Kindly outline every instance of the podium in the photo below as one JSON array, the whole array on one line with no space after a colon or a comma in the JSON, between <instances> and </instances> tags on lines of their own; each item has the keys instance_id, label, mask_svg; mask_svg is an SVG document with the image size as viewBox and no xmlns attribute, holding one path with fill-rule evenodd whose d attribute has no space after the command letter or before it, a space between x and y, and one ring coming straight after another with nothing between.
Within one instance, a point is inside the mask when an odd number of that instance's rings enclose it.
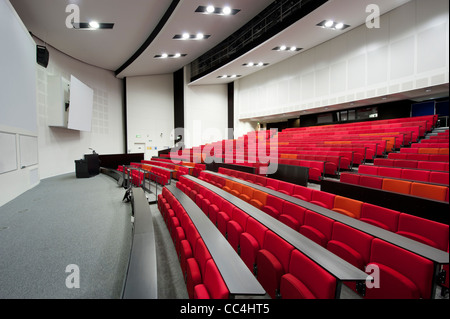
<instances>
[{"instance_id":1,"label":"podium","mask_svg":"<svg viewBox=\"0 0 450 319\"><path fill-rule=\"evenodd\" d=\"M84 159L79 160L75 160L75 165L76 177L79 178L90 178L90 177L98 175L100 172L100 166L99 155L97 154L86 154L85 156L84 154Z\"/></svg>"}]
</instances>

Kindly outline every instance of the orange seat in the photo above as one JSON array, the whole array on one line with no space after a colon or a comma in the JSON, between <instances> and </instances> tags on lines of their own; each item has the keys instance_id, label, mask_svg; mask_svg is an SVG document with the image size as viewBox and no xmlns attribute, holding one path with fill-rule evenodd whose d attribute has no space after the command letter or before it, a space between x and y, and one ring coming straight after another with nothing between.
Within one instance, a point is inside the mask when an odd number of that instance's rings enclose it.
<instances>
[{"instance_id":1,"label":"orange seat","mask_svg":"<svg viewBox=\"0 0 450 319\"><path fill-rule=\"evenodd\" d=\"M442 148L438 149L438 154L441 155L449 155L449 148Z\"/></svg>"},{"instance_id":2,"label":"orange seat","mask_svg":"<svg viewBox=\"0 0 450 319\"><path fill-rule=\"evenodd\" d=\"M439 154L439 149L437 148L419 148L418 151L419 154Z\"/></svg>"},{"instance_id":3,"label":"orange seat","mask_svg":"<svg viewBox=\"0 0 450 319\"><path fill-rule=\"evenodd\" d=\"M411 186L412 182L405 181L399 180L395 180L387 178L383 179L382 189L388 191L405 194L410 194L411 190Z\"/></svg>"},{"instance_id":4,"label":"orange seat","mask_svg":"<svg viewBox=\"0 0 450 319\"><path fill-rule=\"evenodd\" d=\"M339 213L346 215L353 218L359 219L361 214L361 210L363 202L347 198L346 197L336 196L334 202L334 206L332 210Z\"/></svg>"},{"instance_id":5,"label":"orange seat","mask_svg":"<svg viewBox=\"0 0 450 319\"><path fill-rule=\"evenodd\" d=\"M361 217L361 210L363 202L345 197L340 196L336 196L334 199L334 206L332 210L338 213L349 216L350 217L358 219Z\"/></svg>"},{"instance_id":6,"label":"orange seat","mask_svg":"<svg viewBox=\"0 0 450 319\"><path fill-rule=\"evenodd\" d=\"M227 192L230 193L233 188L234 184L234 182L230 180L226 180L225 185L222 189Z\"/></svg>"},{"instance_id":7,"label":"orange seat","mask_svg":"<svg viewBox=\"0 0 450 319\"><path fill-rule=\"evenodd\" d=\"M230 194L231 194L237 197L242 193L242 184L238 183L235 182L233 185L232 190L231 188Z\"/></svg>"},{"instance_id":8,"label":"orange seat","mask_svg":"<svg viewBox=\"0 0 450 319\"><path fill-rule=\"evenodd\" d=\"M448 187L419 183L412 183L411 188L411 193L409 194L416 196L431 199L443 201L445 201L448 188Z\"/></svg>"},{"instance_id":9,"label":"orange seat","mask_svg":"<svg viewBox=\"0 0 450 319\"><path fill-rule=\"evenodd\" d=\"M249 202L251 205L259 209L261 209L266 205L267 199L267 194L263 192L258 190L254 190L253 195L253 197Z\"/></svg>"},{"instance_id":10,"label":"orange seat","mask_svg":"<svg viewBox=\"0 0 450 319\"><path fill-rule=\"evenodd\" d=\"M247 202L248 202L252 199L253 195L254 189L248 186L243 185L242 187L242 191L240 195L239 194L239 198Z\"/></svg>"}]
</instances>

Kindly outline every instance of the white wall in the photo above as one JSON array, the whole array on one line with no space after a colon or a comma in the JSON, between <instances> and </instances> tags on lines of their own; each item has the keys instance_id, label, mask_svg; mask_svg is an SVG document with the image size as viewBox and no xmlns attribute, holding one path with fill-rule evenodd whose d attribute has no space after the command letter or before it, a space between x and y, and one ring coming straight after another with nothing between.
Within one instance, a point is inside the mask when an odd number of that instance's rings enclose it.
<instances>
[{"instance_id":1,"label":"white wall","mask_svg":"<svg viewBox=\"0 0 450 319\"><path fill-rule=\"evenodd\" d=\"M173 138L171 134L174 129L174 107L173 78L172 74L163 75L130 77L126 78L127 95L127 128L128 152L135 153L139 153L137 146L142 144L145 155L145 159L149 159L153 156L157 156L159 150L165 149L168 147L173 147Z\"/></svg>"},{"instance_id":2,"label":"white wall","mask_svg":"<svg viewBox=\"0 0 450 319\"><path fill-rule=\"evenodd\" d=\"M194 86L185 85L185 107L184 111L185 117L185 144L188 148L218 141L228 138L228 89L226 84L221 85L216 85ZM190 73L187 66L185 69L185 76ZM185 80L186 84L190 80Z\"/></svg>"},{"instance_id":3,"label":"white wall","mask_svg":"<svg viewBox=\"0 0 450 319\"><path fill-rule=\"evenodd\" d=\"M88 65L72 58L47 45L50 55L49 63L47 68L37 65L37 89L38 111L39 146L40 175L42 179L75 171L75 160L83 158L84 154L91 154L90 147L100 154L119 154L124 153L123 96L123 82L115 77L113 72ZM48 99L47 82L47 75L55 75L70 79L70 74L74 76L94 91L94 96L91 132L82 132L61 128L49 127L47 121L47 103Z\"/></svg>"},{"instance_id":4,"label":"white wall","mask_svg":"<svg viewBox=\"0 0 450 319\"><path fill-rule=\"evenodd\" d=\"M256 73L238 80L240 89L237 101L238 111L235 115L238 119L245 120L253 117L273 115L344 103L417 89L449 82L449 20L447 0L417 0L411 1L381 17L381 29L368 29L364 24L334 39Z\"/></svg>"}]
</instances>

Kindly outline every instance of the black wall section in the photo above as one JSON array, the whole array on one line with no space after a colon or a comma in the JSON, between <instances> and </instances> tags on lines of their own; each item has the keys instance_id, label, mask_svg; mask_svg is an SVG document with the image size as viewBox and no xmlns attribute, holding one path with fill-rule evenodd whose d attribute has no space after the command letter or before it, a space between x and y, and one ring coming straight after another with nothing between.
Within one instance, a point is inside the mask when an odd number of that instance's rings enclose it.
<instances>
[{"instance_id":1,"label":"black wall section","mask_svg":"<svg viewBox=\"0 0 450 319\"><path fill-rule=\"evenodd\" d=\"M233 130L229 130L229 134L228 139L234 139L234 133L233 135L234 127L234 82L232 82L228 84L228 128Z\"/></svg>"},{"instance_id":2,"label":"black wall section","mask_svg":"<svg viewBox=\"0 0 450 319\"><path fill-rule=\"evenodd\" d=\"M126 61L120 68L115 71L116 76L119 74L136 60L148 47L153 41L165 25L174 11L178 4L179 4L180 0L173 0L170 6L156 27L151 34L139 49L135 52L133 56Z\"/></svg>"},{"instance_id":3,"label":"black wall section","mask_svg":"<svg viewBox=\"0 0 450 319\"><path fill-rule=\"evenodd\" d=\"M184 98L184 70L180 69L173 74L174 98L174 129L181 129L184 136L184 103L185 105ZM175 140L178 137L174 136Z\"/></svg>"},{"instance_id":4,"label":"black wall section","mask_svg":"<svg viewBox=\"0 0 450 319\"><path fill-rule=\"evenodd\" d=\"M126 78L124 78L123 81L123 118L124 132L123 130L124 138L124 152L127 153L128 151L128 137L127 118L127 85Z\"/></svg>"}]
</instances>

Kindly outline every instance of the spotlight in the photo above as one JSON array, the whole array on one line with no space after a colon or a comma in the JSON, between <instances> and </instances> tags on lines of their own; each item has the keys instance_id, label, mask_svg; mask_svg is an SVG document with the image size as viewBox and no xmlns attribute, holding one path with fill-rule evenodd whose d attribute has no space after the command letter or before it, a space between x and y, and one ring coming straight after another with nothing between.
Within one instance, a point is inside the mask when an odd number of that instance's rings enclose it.
<instances>
[{"instance_id":1,"label":"spotlight","mask_svg":"<svg viewBox=\"0 0 450 319\"><path fill-rule=\"evenodd\" d=\"M226 6L228 7L224 7L222 10L222 12L224 15L228 15L231 14L232 11L230 7Z\"/></svg>"},{"instance_id":2,"label":"spotlight","mask_svg":"<svg viewBox=\"0 0 450 319\"><path fill-rule=\"evenodd\" d=\"M211 5L209 5L208 7L207 5L206 12L209 13L214 13L215 11L215 7Z\"/></svg>"},{"instance_id":3,"label":"spotlight","mask_svg":"<svg viewBox=\"0 0 450 319\"><path fill-rule=\"evenodd\" d=\"M325 22L324 26L328 28L331 28L334 24L335 23L331 20L329 20Z\"/></svg>"},{"instance_id":4,"label":"spotlight","mask_svg":"<svg viewBox=\"0 0 450 319\"><path fill-rule=\"evenodd\" d=\"M335 29L340 30L344 27L344 24L342 23L338 23L335 25Z\"/></svg>"},{"instance_id":5,"label":"spotlight","mask_svg":"<svg viewBox=\"0 0 450 319\"><path fill-rule=\"evenodd\" d=\"M90 21L89 24L90 27L94 29L98 29L100 26L98 22L96 21Z\"/></svg>"}]
</instances>

